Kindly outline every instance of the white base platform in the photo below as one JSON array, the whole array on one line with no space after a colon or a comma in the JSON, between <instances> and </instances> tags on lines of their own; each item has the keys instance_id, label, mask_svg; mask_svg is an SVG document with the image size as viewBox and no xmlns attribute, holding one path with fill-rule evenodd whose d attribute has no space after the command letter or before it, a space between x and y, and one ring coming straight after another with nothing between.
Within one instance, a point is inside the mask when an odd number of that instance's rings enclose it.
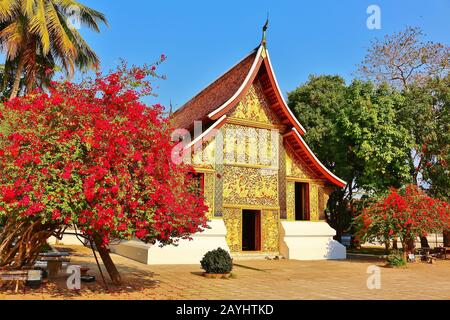
<instances>
[{"instance_id":1,"label":"white base platform","mask_svg":"<svg viewBox=\"0 0 450 320\"><path fill-rule=\"evenodd\" d=\"M282 221L281 223L282 227L280 237L280 254L288 259L301 260L313 260L336 259L346 259L346 247L333 239L333 237L337 232L325 222L296 221L292 222Z\"/></svg>"},{"instance_id":2,"label":"white base platform","mask_svg":"<svg viewBox=\"0 0 450 320\"><path fill-rule=\"evenodd\" d=\"M117 245L110 246L111 252L115 253L140 262L151 265L158 264L199 264L205 253L219 247L229 252L230 251L225 239L226 233L226 228L223 220L211 220L208 224L211 228L192 236L193 240L180 240L177 246L167 246L161 247L157 244L153 245L147 244L137 240L124 241Z\"/></svg>"},{"instance_id":3,"label":"white base platform","mask_svg":"<svg viewBox=\"0 0 450 320\"><path fill-rule=\"evenodd\" d=\"M51 245L83 245L83 241L82 243L74 234L68 234L71 233L75 233L75 230L74 230L68 229L70 230L66 230L67 233L63 235L62 239L60 240L52 236L46 241ZM85 240L84 239L80 237L81 240Z\"/></svg>"}]
</instances>

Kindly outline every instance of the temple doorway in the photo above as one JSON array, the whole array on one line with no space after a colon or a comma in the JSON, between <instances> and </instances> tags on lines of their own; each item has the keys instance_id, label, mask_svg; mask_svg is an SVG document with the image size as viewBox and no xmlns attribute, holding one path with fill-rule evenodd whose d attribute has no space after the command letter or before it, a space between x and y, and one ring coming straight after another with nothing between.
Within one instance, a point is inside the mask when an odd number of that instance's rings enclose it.
<instances>
[{"instance_id":1,"label":"temple doorway","mask_svg":"<svg viewBox=\"0 0 450 320\"><path fill-rule=\"evenodd\" d=\"M242 210L242 251L261 251L261 211L257 210Z\"/></svg>"}]
</instances>

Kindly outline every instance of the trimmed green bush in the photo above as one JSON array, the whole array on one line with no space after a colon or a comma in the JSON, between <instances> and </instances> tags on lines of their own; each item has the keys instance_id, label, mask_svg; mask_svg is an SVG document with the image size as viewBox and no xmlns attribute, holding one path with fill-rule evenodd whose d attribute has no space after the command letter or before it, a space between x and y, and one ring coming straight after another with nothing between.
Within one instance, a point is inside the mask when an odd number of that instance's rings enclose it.
<instances>
[{"instance_id":1,"label":"trimmed green bush","mask_svg":"<svg viewBox=\"0 0 450 320\"><path fill-rule=\"evenodd\" d=\"M387 256L386 260L389 265L393 267L397 267L404 266L406 265L406 261L405 261L403 256L403 252L399 250L394 250Z\"/></svg>"},{"instance_id":2,"label":"trimmed green bush","mask_svg":"<svg viewBox=\"0 0 450 320\"><path fill-rule=\"evenodd\" d=\"M233 266L232 259L229 253L221 248L216 249L206 253L201 261L201 266L207 273L216 274L225 274L231 272Z\"/></svg>"}]
</instances>

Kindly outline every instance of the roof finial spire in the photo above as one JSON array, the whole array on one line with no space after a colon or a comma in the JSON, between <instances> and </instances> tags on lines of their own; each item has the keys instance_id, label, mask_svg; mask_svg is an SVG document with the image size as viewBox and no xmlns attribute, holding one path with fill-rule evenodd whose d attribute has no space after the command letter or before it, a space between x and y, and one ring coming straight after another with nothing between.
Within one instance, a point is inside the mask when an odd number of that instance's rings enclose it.
<instances>
[{"instance_id":1,"label":"roof finial spire","mask_svg":"<svg viewBox=\"0 0 450 320\"><path fill-rule=\"evenodd\" d=\"M170 98L169 115L168 113L169 117L172 116L173 112L172 101Z\"/></svg>"},{"instance_id":2,"label":"roof finial spire","mask_svg":"<svg viewBox=\"0 0 450 320\"><path fill-rule=\"evenodd\" d=\"M262 38L261 45L265 47L266 45L266 32L268 28L269 22L269 13L267 13L267 18L265 23L262 29L263 35L262 33Z\"/></svg>"}]
</instances>

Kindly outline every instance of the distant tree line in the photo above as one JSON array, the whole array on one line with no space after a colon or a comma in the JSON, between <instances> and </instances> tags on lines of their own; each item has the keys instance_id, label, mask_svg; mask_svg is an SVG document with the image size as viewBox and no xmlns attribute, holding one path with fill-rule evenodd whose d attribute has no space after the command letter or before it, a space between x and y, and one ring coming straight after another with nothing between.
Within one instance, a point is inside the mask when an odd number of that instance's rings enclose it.
<instances>
[{"instance_id":1,"label":"distant tree line","mask_svg":"<svg viewBox=\"0 0 450 320\"><path fill-rule=\"evenodd\" d=\"M367 200L386 194L391 187L401 188L411 183L423 189L431 196L444 201L449 201L450 197L450 84L450 46L424 40L424 33L418 28L408 27L403 31L375 40L355 73L357 77L348 84L340 75L311 75L309 80L288 94L289 106L307 130L306 140L325 165L349 183L344 189L335 191L330 198L327 210L330 224L337 229L338 239L343 232L350 232L351 221L360 211ZM444 231L447 245L450 239ZM426 239L422 238L423 245L427 245Z\"/></svg>"}]
</instances>

